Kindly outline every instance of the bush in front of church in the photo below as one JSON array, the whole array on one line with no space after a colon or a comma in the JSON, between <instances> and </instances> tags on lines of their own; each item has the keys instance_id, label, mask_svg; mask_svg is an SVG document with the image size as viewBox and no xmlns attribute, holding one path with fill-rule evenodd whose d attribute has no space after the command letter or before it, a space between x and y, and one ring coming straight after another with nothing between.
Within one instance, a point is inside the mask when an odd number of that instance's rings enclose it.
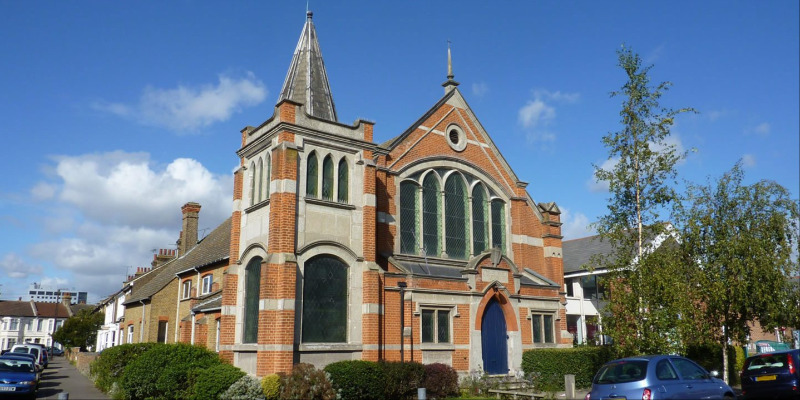
<instances>
[{"instance_id":1,"label":"bush in front of church","mask_svg":"<svg viewBox=\"0 0 800 400\"><path fill-rule=\"evenodd\" d=\"M339 398L351 400L361 400L384 399L384 386L385 376L380 366L374 362L358 360L348 360L333 363L326 366L324 370L329 376L334 388L337 392Z\"/></svg>"},{"instance_id":2,"label":"bush in front of church","mask_svg":"<svg viewBox=\"0 0 800 400\"><path fill-rule=\"evenodd\" d=\"M434 398L441 398L459 395L458 374L451 366L441 363L425 364L425 377L423 385L427 390L427 396Z\"/></svg>"}]
</instances>

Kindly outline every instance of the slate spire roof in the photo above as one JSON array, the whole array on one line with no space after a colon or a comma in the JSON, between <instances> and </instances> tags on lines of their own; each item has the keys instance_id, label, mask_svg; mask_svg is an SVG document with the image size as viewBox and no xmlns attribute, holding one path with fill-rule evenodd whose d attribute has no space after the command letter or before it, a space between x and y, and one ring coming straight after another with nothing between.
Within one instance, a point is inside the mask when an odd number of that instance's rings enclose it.
<instances>
[{"instance_id":1,"label":"slate spire roof","mask_svg":"<svg viewBox=\"0 0 800 400\"><path fill-rule=\"evenodd\" d=\"M284 83L280 94L279 101L288 100L304 104L309 115L325 120L338 122L330 87L315 29L312 19L313 13L308 10L306 21L296 48Z\"/></svg>"}]
</instances>

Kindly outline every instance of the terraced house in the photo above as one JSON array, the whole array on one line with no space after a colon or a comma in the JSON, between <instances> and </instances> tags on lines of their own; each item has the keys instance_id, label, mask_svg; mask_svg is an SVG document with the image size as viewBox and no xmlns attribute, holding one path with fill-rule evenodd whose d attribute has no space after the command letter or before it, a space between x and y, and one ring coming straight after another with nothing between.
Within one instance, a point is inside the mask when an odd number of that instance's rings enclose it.
<instances>
[{"instance_id":1,"label":"terraced house","mask_svg":"<svg viewBox=\"0 0 800 400\"><path fill-rule=\"evenodd\" d=\"M359 119L351 125L339 122L312 16L309 12L272 116L258 126L241 130L240 165L234 176L234 209L231 220L229 265L224 275L220 308L220 355L255 376L288 370L299 361L321 366L341 359L398 360L448 363L460 372L481 371L498 374L519 372L523 350L538 347L572 346L572 336L566 331L559 210L555 203L537 203L509 165L458 89L449 59L443 96L405 131L383 143L373 142L375 123Z\"/></svg>"}]
</instances>

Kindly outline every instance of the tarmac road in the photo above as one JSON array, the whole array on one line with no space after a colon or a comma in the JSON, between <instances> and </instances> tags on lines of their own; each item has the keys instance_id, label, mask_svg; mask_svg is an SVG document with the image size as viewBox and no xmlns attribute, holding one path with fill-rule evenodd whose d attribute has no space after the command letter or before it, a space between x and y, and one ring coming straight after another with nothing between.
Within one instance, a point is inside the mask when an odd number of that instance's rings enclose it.
<instances>
[{"instance_id":1,"label":"tarmac road","mask_svg":"<svg viewBox=\"0 0 800 400\"><path fill-rule=\"evenodd\" d=\"M38 393L37 399L59 399L62 393L68 394L70 400L109 399L109 397L95 387L92 382L78 371L76 367L70 364L66 358L57 356L51 359L47 368L43 371Z\"/></svg>"}]
</instances>

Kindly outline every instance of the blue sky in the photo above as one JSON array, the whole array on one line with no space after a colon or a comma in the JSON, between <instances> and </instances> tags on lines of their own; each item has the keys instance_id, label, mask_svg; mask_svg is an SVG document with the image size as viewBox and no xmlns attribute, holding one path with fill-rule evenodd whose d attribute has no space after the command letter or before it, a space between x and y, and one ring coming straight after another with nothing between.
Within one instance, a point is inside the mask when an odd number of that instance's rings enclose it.
<instances>
[{"instance_id":1,"label":"blue sky","mask_svg":"<svg viewBox=\"0 0 800 400\"><path fill-rule=\"evenodd\" d=\"M89 291L92 302L118 289L126 274L151 262L153 249L173 247L180 229L180 206L189 201L201 202L200 228L211 230L231 214L232 178L242 127L259 124L270 117L305 19L306 1L32 2L0 0L0 133L4 143L0 159L0 299L14 299L25 294L30 282ZM565 239L590 235L587 225L605 212L608 193L592 179L592 164L602 165L608 159L600 137L619 128L620 99L608 95L626 83L615 54L624 42L652 66L651 82L671 81L675 86L662 98L662 105L673 108L694 107L700 113L680 116L673 130L673 142L684 150L696 149L678 167L680 178L700 184L725 172L742 159L748 183L767 178L779 182L797 198L800 166L798 1L637 2L633 1L428 2L310 1L340 121L350 124L359 117L375 121L375 142L382 142L401 133L444 94L447 40L451 41L455 77L466 100L536 202L555 202L562 208Z\"/></svg>"}]
</instances>

